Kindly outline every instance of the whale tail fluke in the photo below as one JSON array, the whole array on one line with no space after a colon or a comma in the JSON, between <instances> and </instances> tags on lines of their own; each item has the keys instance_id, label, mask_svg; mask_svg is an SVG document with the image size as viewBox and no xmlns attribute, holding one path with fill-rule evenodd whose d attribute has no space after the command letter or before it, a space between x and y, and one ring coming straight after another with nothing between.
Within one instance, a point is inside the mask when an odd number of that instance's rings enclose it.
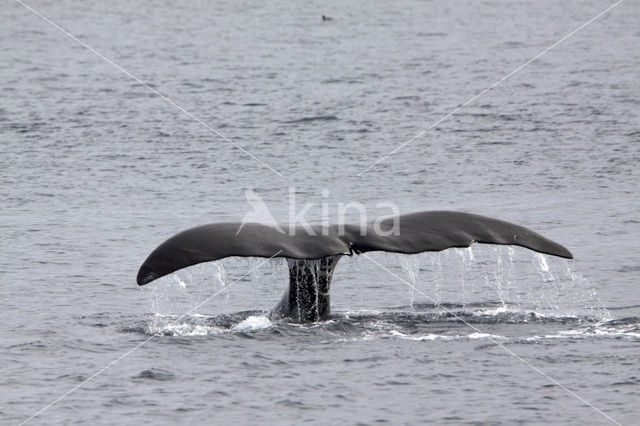
<instances>
[{"instance_id":1,"label":"whale tail fluke","mask_svg":"<svg viewBox=\"0 0 640 426\"><path fill-rule=\"evenodd\" d=\"M334 269L341 256L374 251L382 251L411 254L429 251L440 251L455 247L468 247L474 243L516 245L542 253L572 259L572 253L561 245L525 227L500 220L474 214L446 211L427 211L385 218L363 227L356 225L342 225L329 227L328 232L315 228L311 234L305 229L298 229L288 235L272 225L253 223L217 223L191 228L170 238L155 249L140 267L137 277L137 284L143 285L183 268L200 263L231 257L285 257L289 265L290 285L281 302L273 311L273 315L290 317L302 322L319 320L328 317L330 310L329 288Z\"/></svg>"}]
</instances>

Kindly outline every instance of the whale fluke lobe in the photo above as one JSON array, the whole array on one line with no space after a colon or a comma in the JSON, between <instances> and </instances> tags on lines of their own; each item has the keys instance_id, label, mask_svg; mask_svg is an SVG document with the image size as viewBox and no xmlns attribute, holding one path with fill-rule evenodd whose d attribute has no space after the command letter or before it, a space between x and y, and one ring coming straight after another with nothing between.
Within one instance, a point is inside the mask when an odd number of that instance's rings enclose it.
<instances>
[{"instance_id":1,"label":"whale fluke lobe","mask_svg":"<svg viewBox=\"0 0 640 426\"><path fill-rule=\"evenodd\" d=\"M331 279L336 265L341 256L374 251L381 251L412 254L428 251L439 251L455 247L468 247L475 242L479 243L521 246L542 253L572 259L572 254L563 246L524 227L507 222L474 214L446 211L426 211L397 216L370 223L363 227L359 225L335 225L324 229L319 226L313 227L311 232L299 227L293 232L285 233L280 229L257 223L217 223L195 227L182 232L168 239L154 250L140 267L137 277L137 284L143 285L183 268L197 264L229 257L285 257L289 265L290 285L281 302L272 312L272 316L287 317L302 322L315 321L329 317L329 292Z\"/></svg>"},{"instance_id":2,"label":"whale fluke lobe","mask_svg":"<svg viewBox=\"0 0 640 426\"><path fill-rule=\"evenodd\" d=\"M337 237L336 230L330 229L329 235L325 236L320 228L315 229L316 236L308 235L304 229L298 229L295 235L289 235L269 226L256 223L226 223L222 222L199 226L184 231L168 239L152 252L140 268L137 277L137 284L143 285L183 268L197 264L229 257L280 257L298 259L318 259L337 254L350 254L349 244Z\"/></svg>"},{"instance_id":3,"label":"whale fluke lobe","mask_svg":"<svg viewBox=\"0 0 640 426\"><path fill-rule=\"evenodd\" d=\"M506 245L516 245L546 254L572 259L573 257L570 251L561 245L527 228L504 221L474 214L446 211L426 211L402 215L386 219L381 222L380 227L383 231L391 229L394 225L394 220L398 220L398 234L382 235L374 230L370 224L365 236L361 236L351 227L350 239L352 249L357 253L371 251L383 251L413 254L428 251L441 251L449 248L460 247L468 247L475 242L480 243Z\"/></svg>"}]
</instances>

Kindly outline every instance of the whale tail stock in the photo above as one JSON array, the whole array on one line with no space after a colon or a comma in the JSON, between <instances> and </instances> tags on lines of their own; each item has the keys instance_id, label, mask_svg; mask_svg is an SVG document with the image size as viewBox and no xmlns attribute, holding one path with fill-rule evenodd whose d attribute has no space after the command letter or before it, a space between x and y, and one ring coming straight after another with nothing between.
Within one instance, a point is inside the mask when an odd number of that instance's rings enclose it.
<instances>
[{"instance_id":1,"label":"whale tail stock","mask_svg":"<svg viewBox=\"0 0 640 426\"><path fill-rule=\"evenodd\" d=\"M270 316L274 318L289 318L299 322L313 322L326 319L330 316L330 286L334 270L341 256L334 255L315 260L297 259L287 259L289 271L289 286L278 305L271 311Z\"/></svg>"},{"instance_id":2,"label":"whale tail stock","mask_svg":"<svg viewBox=\"0 0 640 426\"><path fill-rule=\"evenodd\" d=\"M412 254L428 251L439 251L455 247L468 247L475 242L488 244L517 245L542 253L572 259L572 255L565 247L524 227L500 220L467 213L443 211L427 211L387 218L378 223L370 223L363 229L358 225L342 225L323 230L315 227L313 235L304 229L297 229L295 233L286 234L280 229L258 223L217 223L191 228L170 238L155 249L141 266L137 276L137 284L143 285L183 268L200 263L230 257L286 257L289 268L290 284L281 301L270 314L275 317L287 317L302 322L325 320L330 314L330 285L335 267L341 256L374 251L382 251ZM395 228L397 232L380 232Z\"/></svg>"}]
</instances>

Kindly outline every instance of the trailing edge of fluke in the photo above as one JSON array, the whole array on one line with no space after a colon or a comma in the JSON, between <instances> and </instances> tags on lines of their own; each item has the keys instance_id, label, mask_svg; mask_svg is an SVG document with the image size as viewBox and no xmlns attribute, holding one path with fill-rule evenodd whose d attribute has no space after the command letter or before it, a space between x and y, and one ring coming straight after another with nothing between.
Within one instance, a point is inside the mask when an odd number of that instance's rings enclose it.
<instances>
[{"instance_id":1,"label":"trailing edge of fluke","mask_svg":"<svg viewBox=\"0 0 640 426\"><path fill-rule=\"evenodd\" d=\"M154 250L140 267L137 277L137 284L143 285L188 266L229 257L283 257L288 259L315 260L336 256L362 253L372 251L381 251L412 254L428 251L439 251L455 247L468 247L474 243L513 245L524 247L542 253L572 259L572 253L561 245L525 227L500 220L473 214L448 211L424 211L387 218L377 223L377 228L370 222L364 230L360 225L333 225L323 231L320 227L313 228L316 235L312 235L304 229L297 229L294 235L288 234L269 226L256 223L215 223L191 228L168 239ZM389 230L394 226L398 226L398 233L379 232Z\"/></svg>"}]
</instances>

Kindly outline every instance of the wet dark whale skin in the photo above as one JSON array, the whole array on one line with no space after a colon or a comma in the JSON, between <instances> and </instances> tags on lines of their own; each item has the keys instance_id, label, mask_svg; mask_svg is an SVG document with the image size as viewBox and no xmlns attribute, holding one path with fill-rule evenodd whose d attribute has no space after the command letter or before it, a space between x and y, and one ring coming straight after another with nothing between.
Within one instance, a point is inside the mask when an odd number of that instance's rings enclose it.
<instances>
[{"instance_id":1,"label":"wet dark whale skin","mask_svg":"<svg viewBox=\"0 0 640 426\"><path fill-rule=\"evenodd\" d=\"M372 251L382 251L412 254L428 251L439 251L455 247L468 247L475 242L479 243L521 246L542 253L572 259L572 253L561 245L525 227L500 220L474 214L448 211L425 211L384 219L378 224L381 231L389 231L397 219L399 235L378 235L374 228L374 222L370 222L363 231L359 225L333 225L324 230L319 226L312 227L315 235L311 235L304 228L296 228L294 236L266 225L255 223L244 224L240 232L241 223L233 222L214 223L189 229L169 238L152 252L140 267L137 277L137 284L142 285L188 266L233 256L250 257L282 257L292 259L321 259L328 256L357 254Z\"/></svg>"},{"instance_id":2,"label":"wet dark whale skin","mask_svg":"<svg viewBox=\"0 0 640 426\"><path fill-rule=\"evenodd\" d=\"M335 255L315 260L303 259L287 259L289 270L290 284L279 303L269 314L271 319L285 318L302 323L319 321L328 319L330 315L330 287L334 270L341 256Z\"/></svg>"}]
</instances>

